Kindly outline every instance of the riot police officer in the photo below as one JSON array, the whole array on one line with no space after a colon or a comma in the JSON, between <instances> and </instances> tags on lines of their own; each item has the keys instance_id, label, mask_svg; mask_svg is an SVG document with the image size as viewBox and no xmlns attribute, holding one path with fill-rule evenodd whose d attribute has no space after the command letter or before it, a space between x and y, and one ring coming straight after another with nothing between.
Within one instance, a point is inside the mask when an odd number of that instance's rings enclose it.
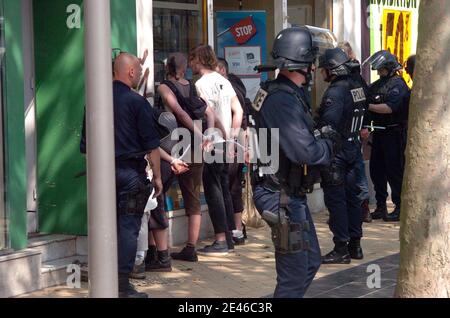
<instances>
[{"instance_id":1,"label":"riot police officer","mask_svg":"<svg viewBox=\"0 0 450 318\"><path fill-rule=\"evenodd\" d=\"M274 294L275 298L300 298L304 296L321 264L320 249L312 218L307 205L306 193L312 188L314 181L308 183L312 165L329 165L333 152L333 142L328 138L321 139L314 136L314 125L309 106L306 102L304 87L309 83L318 50L313 46L311 33L303 26L282 30L275 40L272 53L276 66L281 71L277 79L263 84L255 100L250 121L256 120L256 128L269 128L268 135L274 138L279 149L271 149L272 153L279 150L279 167L278 171L266 166L260 160L253 173L252 180L255 206L272 229L272 238L274 243L277 275L277 286ZM279 132L279 136L273 135L273 129ZM334 138L333 131L327 137Z\"/></svg>"},{"instance_id":2,"label":"riot police officer","mask_svg":"<svg viewBox=\"0 0 450 318\"><path fill-rule=\"evenodd\" d=\"M373 219L383 219L388 222L400 221L401 192L404 168L409 101L410 92L406 83L398 73L402 68L396 57L388 51L378 51L365 62L371 65L372 69L378 71L380 79L370 86L369 110L367 123L373 132L373 137L370 164L370 172L376 194L377 208L372 215ZM395 210L389 215L387 214L386 201L388 196L387 187L387 181L392 189L392 200L395 205Z\"/></svg>"},{"instance_id":3,"label":"riot police officer","mask_svg":"<svg viewBox=\"0 0 450 318\"><path fill-rule=\"evenodd\" d=\"M366 109L366 97L363 85L355 77L352 73L354 63L341 48L327 49L319 60L319 68L324 80L330 84L324 95L318 112L319 116L317 122L318 128L329 125L337 131L343 140L342 148L332 161L331 165L323 169L321 174L325 203L330 213L329 227L334 236L333 240L335 245L334 249L323 258L323 264L348 264L353 259L364 259L360 243L362 235L362 209L356 177L356 166L361 147L359 136L361 130Z\"/></svg>"}]
</instances>

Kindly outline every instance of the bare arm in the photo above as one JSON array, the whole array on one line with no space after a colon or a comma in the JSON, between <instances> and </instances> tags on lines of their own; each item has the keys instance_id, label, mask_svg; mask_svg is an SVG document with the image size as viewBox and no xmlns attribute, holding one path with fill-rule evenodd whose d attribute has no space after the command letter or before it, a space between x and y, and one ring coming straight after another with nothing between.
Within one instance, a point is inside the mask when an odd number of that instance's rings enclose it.
<instances>
[{"instance_id":1,"label":"bare arm","mask_svg":"<svg viewBox=\"0 0 450 318\"><path fill-rule=\"evenodd\" d=\"M243 110L241 105L236 95L234 98L233 96L231 103L232 118L232 129L230 138L236 138L239 136L240 130L242 124L243 116Z\"/></svg>"},{"instance_id":2,"label":"bare arm","mask_svg":"<svg viewBox=\"0 0 450 318\"><path fill-rule=\"evenodd\" d=\"M393 112L391 108L386 104L370 104L369 106L369 110L375 113L382 114L392 114Z\"/></svg>"},{"instance_id":3,"label":"bare arm","mask_svg":"<svg viewBox=\"0 0 450 318\"><path fill-rule=\"evenodd\" d=\"M159 150L154 150L147 154L147 159L150 165L153 175L153 183L155 187L155 197L159 196L162 192L162 183L160 165L160 161L161 159Z\"/></svg>"},{"instance_id":4,"label":"bare arm","mask_svg":"<svg viewBox=\"0 0 450 318\"><path fill-rule=\"evenodd\" d=\"M194 122L190 116L185 112L179 104L176 97L173 93L168 86L163 84L159 86L158 91L162 98L164 103L173 113L178 120L186 127L191 131L200 136L203 136L202 132L199 128L195 126Z\"/></svg>"}]
</instances>

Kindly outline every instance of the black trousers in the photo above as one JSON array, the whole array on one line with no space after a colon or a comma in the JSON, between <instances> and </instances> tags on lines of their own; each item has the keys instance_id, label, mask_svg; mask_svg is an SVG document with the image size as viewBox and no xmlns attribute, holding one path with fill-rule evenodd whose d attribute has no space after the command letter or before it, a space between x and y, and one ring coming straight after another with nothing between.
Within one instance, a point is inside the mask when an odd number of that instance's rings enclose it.
<instances>
[{"instance_id":1,"label":"black trousers","mask_svg":"<svg viewBox=\"0 0 450 318\"><path fill-rule=\"evenodd\" d=\"M229 231L235 230L234 214L233 210L232 199L229 186L228 163L213 163L211 164L205 164L203 172L203 184L206 202L207 202L209 213L213 226L214 230L216 234L225 233Z\"/></svg>"},{"instance_id":2,"label":"black trousers","mask_svg":"<svg viewBox=\"0 0 450 318\"><path fill-rule=\"evenodd\" d=\"M386 206L386 201L388 196L387 187L388 182L392 191L392 201L399 208L401 204L401 193L405 163L406 133L406 129L394 129L396 130L376 131L373 136L372 147L370 162L370 172L376 194L377 206L382 207Z\"/></svg>"}]
</instances>

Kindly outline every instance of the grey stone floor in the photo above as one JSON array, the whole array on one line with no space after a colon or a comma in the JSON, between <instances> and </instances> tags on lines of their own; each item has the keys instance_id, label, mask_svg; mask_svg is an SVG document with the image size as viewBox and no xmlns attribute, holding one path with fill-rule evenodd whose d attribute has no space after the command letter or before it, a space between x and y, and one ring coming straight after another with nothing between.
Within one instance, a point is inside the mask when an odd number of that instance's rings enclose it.
<instances>
[{"instance_id":1,"label":"grey stone floor","mask_svg":"<svg viewBox=\"0 0 450 318\"><path fill-rule=\"evenodd\" d=\"M399 254L395 254L372 262L325 276L314 281L307 293L306 298L392 298L395 290L399 259ZM370 265L378 265L380 270L380 285L373 288L368 288L368 283L374 283L374 271L368 271Z\"/></svg>"}]
</instances>

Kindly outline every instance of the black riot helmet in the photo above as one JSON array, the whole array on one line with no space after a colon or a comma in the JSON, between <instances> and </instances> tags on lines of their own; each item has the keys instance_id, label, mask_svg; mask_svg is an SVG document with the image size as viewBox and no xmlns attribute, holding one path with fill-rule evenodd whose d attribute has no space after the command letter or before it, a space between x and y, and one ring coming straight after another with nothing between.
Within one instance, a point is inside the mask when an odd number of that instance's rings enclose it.
<instances>
[{"instance_id":1,"label":"black riot helmet","mask_svg":"<svg viewBox=\"0 0 450 318\"><path fill-rule=\"evenodd\" d=\"M327 70L330 76L333 75L340 76L349 75L350 71L346 64L351 60L348 56L342 49L338 48L331 49L327 49L324 54L320 56L319 61L319 68L323 68Z\"/></svg>"},{"instance_id":2,"label":"black riot helmet","mask_svg":"<svg viewBox=\"0 0 450 318\"><path fill-rule=\"evenodd\" d=\"M302 26L300 27L291 27L280 32L277 36L274 42L272 54L275 65L281 70L299 71L306 68L310 68L315 61L317 56L318 48L314 46L312 36L308 28Z\"/></svg>"},{"instance_id":3,"label":"black riot helmet","mask_svg":"<svg viewBox=\"0 0 450 318\"><path fill-rule=\"evenodd\" d=\"M372 68L372 70L376 70L377 71L384 68L388 70L390 74L391 75L398 71L402 69L401 63L400 65L397 58L397 57L386 50L382 50L374 54L366 60L363 64L363 65L370 64Z\"/></svg>"}]
</instances>

